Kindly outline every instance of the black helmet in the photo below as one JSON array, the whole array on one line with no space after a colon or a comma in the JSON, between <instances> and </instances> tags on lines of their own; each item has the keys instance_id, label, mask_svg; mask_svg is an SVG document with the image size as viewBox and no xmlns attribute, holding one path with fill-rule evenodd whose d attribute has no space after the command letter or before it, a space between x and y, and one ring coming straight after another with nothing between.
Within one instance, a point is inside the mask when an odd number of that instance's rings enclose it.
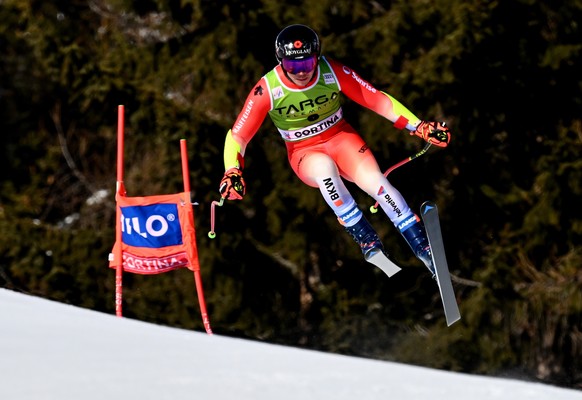
<instances>
[{"instance_id":1,"label":"black helmet","mask_svg":"<svg viewBox=\"0 0 582 400\"><path fill-rule=\"evenodd\" d=\"M298 24L285 27L277 36L275 42L276 56L278 61L281 62L283 58L288 59L302 59L314 55L319 57L320 49L320 43L318 35L310 28L304 25Z\"/></svg>"}]
</instances>

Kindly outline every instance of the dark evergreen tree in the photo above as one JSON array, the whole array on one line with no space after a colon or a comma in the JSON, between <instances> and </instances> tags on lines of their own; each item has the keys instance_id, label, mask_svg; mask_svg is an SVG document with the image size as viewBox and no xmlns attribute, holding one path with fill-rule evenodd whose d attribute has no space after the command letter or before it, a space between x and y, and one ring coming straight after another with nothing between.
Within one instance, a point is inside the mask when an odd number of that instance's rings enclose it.
<instances>
[{"instance_id":1,"label":"dark evergreen tree","mask_svg":"<svg viewBox=\"0 0 582 400\"><path fill-rule=\"evenodd\" d=\"M326 0L292 5L276 1L148 0L35 1L5 0L0 5L0 286L113 313L113 272L107 268L107 257L114 240L117 105L126 107L126 185L129 195L163 194L181 190L179 139L187 139L203 278L210 317L217 333L462 371L495 374L518 372L550 382L579 387L582 353L580 280L582 215L578 205L582 194L581 35L582 6L577 2L510 0L502 2L446 1L371 2ZM244 202L230 202L217 211L217 239L208 239L210 202L218 198L224 138L254 83L276 64L272 42L280 28L292 23L309 24L321 34L324 54L347 64L423 118L447 120L454 135L447 150L434 150L389 176L416 210L425 199L436 200L441 211L443 234L464 319L450 328L445 327L436 288L383 215L369 216L390 252L407 269L390 280L367 265L315 190L301 184L288 165L284 146L268 120L247 149L245 176L249 190ZM192 276L184 270L153 277L125 275L125 316L202 331ZM371 112L345 100L344 110L386 168L420 149L423 144ZM366 210L371 199L359 192L356 198Z\"/></svg>"}]
</instances>

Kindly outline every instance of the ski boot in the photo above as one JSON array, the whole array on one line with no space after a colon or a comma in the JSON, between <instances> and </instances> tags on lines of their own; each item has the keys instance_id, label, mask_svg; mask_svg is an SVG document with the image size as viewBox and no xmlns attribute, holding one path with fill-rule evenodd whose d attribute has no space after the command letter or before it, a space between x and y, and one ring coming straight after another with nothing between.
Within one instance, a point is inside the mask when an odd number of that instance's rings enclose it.
<instances>
[{"instance_id":1,"label":"ski boot","mask_svg":"<svg viewBox=\"0 0 582 400\"><path fill-rule=\"evenodd\" d=\"M378 252L383 252L384 249L379 237L373 227L369 223L363 215L360 220L355 225L348 227L344 226L345 229L360 247L365 259L368 260Z\"/></svg>"},{"instance_id":2,"label":"ski boot","mask_svg":"<svg viewBox=\"0 0 582 400\"><path fill-rule=\"evenodd\" d=\"M432 260L431 250L426 233L425 229L417 215L413 215L398 226L399 229L402 235L409 245L416 257L422 261L432 274L433 280L436 276L435 269Z\"/></svg>"}]
</instances>

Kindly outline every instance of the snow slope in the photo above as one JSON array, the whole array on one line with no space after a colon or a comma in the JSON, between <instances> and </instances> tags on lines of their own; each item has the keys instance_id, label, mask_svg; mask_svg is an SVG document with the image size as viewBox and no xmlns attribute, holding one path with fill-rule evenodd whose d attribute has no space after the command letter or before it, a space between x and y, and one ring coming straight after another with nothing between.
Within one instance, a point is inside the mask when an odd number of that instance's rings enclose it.
<instances>
[{"instance_id":1,"label":"snow slope","mask_svg":"<svg viewBox=\"0 0 582 400\"><path fill-rule=\"evenodd\" d=\"M265 400L305 399L362 400L370 399L429 400L493 400L497 399L526 400L582 400L582 392L535 383L468 375L394 363L323 353L160 326L114 316L22 294L0 288L0 398L7 400L67 400L162 399Z\"/></svg>"}]
</instances>

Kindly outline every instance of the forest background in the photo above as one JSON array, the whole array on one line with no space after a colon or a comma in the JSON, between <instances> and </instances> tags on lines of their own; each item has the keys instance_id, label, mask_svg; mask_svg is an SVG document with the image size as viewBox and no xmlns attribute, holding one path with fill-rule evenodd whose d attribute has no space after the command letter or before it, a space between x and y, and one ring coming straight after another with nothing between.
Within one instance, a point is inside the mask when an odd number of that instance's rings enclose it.
<instances>
[{"instance_id":1,"label":"forest background","mask_svg":"<svg viewBox=\"0 0 582 400\"><path fill-rule=\"evenodd\" d=\"M578 388L582 386L582 112L582 1L521 0L302 1L293 6L279 1L142 0L38 1L0 0L0 286L108 313L114 313L114 274L106 260L114 242L117 105L126 108L125 184L130 197L182 191L179 139L187 138L200 261L210 321L215 333L319 350L473 373L518 377ZM366 213L393 258L406 269L390 279L364 262L351 238L345 234L317 191L302 184L288 166L284 145L268 119L247 149L245 175L248 193L243 202L228 202L217 211L216 240L209 239L211 201L218 199L217 186L223 174L222 150L224 138L256 81L276 64L273 49L274 38L281 28L292 23L308 24L320 33L324 54L347 65L381 89L393 95L421 118L448 121L453 135L449 148L434 150L389 175L391 180L417 212L424 199L438 203L444 240L463 319L447 329L435 284L384 215ZM203 331L192 274L183 269L158 276L124 275L124 313L125 317ZM370 145L383 169L421 150L422 140L394 128L390 122L344 99L345 114ZM364 211L372 200L349 184Z\"/></svg>"}]
</instances>

